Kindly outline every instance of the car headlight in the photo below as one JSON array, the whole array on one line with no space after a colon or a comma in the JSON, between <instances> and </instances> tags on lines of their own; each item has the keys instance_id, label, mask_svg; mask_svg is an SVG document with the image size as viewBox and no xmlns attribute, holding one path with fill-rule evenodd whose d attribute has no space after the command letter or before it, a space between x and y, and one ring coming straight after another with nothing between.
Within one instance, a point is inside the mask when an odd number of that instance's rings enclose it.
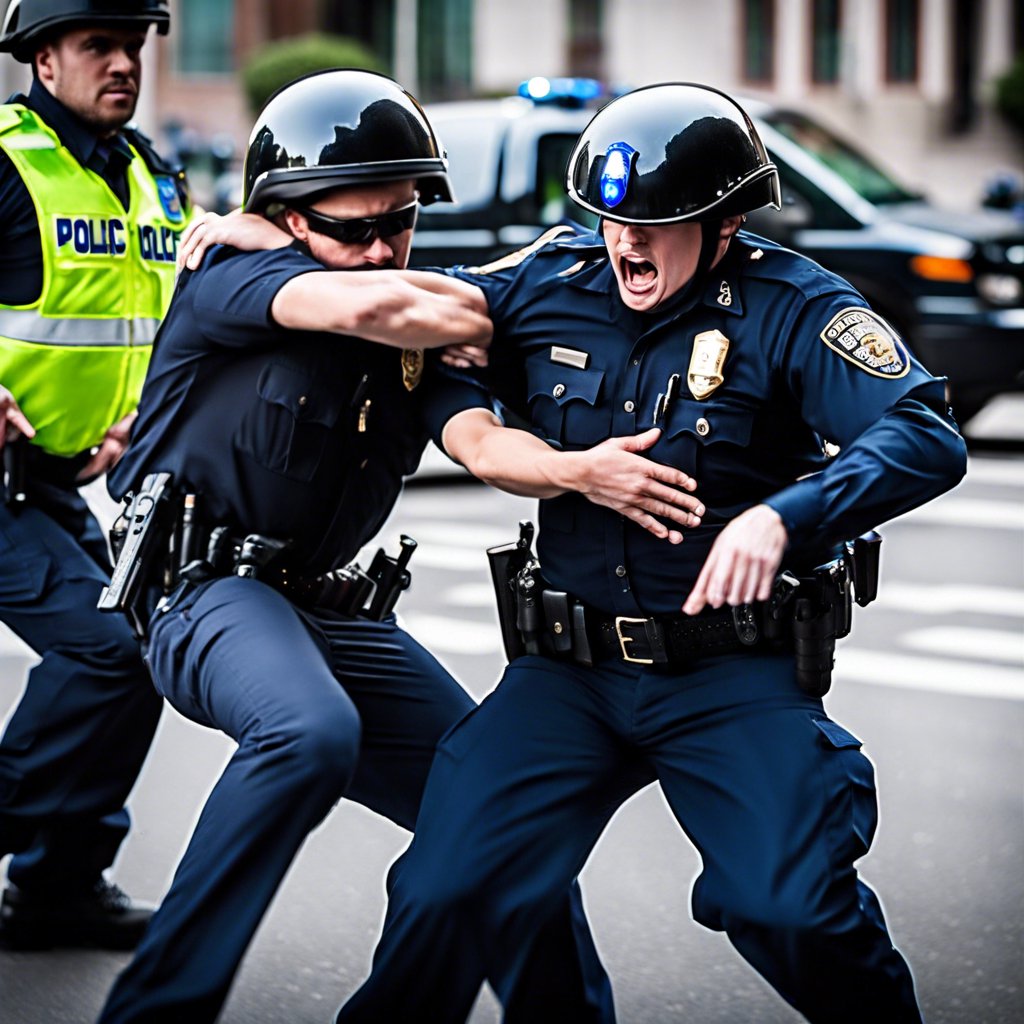
<instances>
[{"instance_id":1,"label":"car headlight","mask_svg":"<svg viewBox=\"0 0 1024 1024\"><path fill-rule=\"evenodd\" d=\"M1019 305L1024 297L1024 281L1015 276L1006 274L984 274L978 276L976 284L979 294L987 301L995 305L1008 306Z\"/></svg>"}]
</instances>

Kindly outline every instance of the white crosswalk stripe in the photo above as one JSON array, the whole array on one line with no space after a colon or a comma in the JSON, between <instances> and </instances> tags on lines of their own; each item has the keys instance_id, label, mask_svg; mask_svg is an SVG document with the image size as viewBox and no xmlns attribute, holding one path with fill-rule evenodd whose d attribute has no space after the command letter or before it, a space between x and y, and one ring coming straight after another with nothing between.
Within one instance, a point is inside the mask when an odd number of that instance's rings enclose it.
<instances>
[{"instance_id":1,"label":"white crosswalk stripe","mask_svg":"<svg viewBox=\"0 0 1024 1024\"><path fill-rule=\"evenodd\" d=\"M500 634L496 623L483 623L452 617L436 615L420 612L402 613L401 622L415 638L428 649L439 653L473 655L491 654L500 649Z\"/></svg>"},{"instance_id":2,"label":"white crosswalk stripe","mask_svg":"<svg viewBox=\"0 0 1024 1024\"><path fill-rule=\"evenodd\" d=\"M971 612L1010 617L1024 617L1024 590L1016 588L959 584L918 584L895 580L885 582L881 588L873 608L904 611L930 616L951 614L957 612Z\"/></svg>"},{"instance_id":3,"label":"white crosswalk stripe","mask_svg":"<svg viewBox=\"0 0 1024 1024\"><path fill-rule=\"evenodd\" d=\"M1024 669L1024 633L951 626L943 626L909 631L900 638L900 646L932 654L944 654L960 658L976 658L1013 665Z\"/></svg>"},{"instance_id":4,"label":"white crosswalk stripe","mask_svg":"<svg viewBox=\"0 0 1024 1024\"><path fill-rule=\"evenodd\" d=\"M846 647L836 657L836 679L839 684L845 681L963 695L1019 701L1024 699L1024 672L1002 666L960 660L919 657L887 652Z\"/></svg>"},{"instance_id":5,"label":"white crosswalk stripe","mask_svg":"<svg viewBox=\"0 0 1024 1024\"><path fill-rule=\"evenodd\" d=\"M935 501L895 519L893 523L957 525L994 529L1024 531L1024 503L970 498L949 497Z\"/></svg>"}]
</instances>

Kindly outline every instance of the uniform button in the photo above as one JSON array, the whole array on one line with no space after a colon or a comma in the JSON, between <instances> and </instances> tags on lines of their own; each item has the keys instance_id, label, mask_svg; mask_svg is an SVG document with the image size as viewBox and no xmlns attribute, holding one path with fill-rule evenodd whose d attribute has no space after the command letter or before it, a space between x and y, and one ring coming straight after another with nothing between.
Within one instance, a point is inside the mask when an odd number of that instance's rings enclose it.
<instances>
[{"instance_id":1,"label":"uniform button","mask_svg":"<svg viewBox=\"0 0 1024 1024\"><path fill-rule=\"evenodd\" d=\"M301 406L306 406L308 399L306 395L301 395L298 399L298 404Z\"/></svg>"},{"instance_id":2,"label":"uniform button","mask_svg":"<svg viewBox=\"0 0 1024 1024\"><path fill-rule=\"evenodd\" d=\"M695 425L697 433L701 436L705 436L709 434L711 428L709 423L703 416L697 420Z\"/></svg>"},{"instance_id":3,"label":"uniform button","mask_svg":"<svg viewBox=\"0 0 1024 1024\"><path fill-rule=\"evenodd\" d=\"M633 401L628 400L623 404L624 411L628 413L632 413L635 409L635 405Z\"/></svg>"},{"instance_id":4,"label":"uniform button","mask_svg":"<svg viewBox=\"0 0 1024 1024\"><path fill-rule=\"evenodd\" d=\"M557 399L563 396L566 390L564 384L559 383L554 386L552 393L553 397Z\"/></svg>"},{"instance_id":5,"label":"uniform button","mask_svg":"<svg viewBox=\"0 0 1024 1024\"><path fill-rule=\"evenodd\" d=\"M621 578L626 576L626 568L622 565L618 565L615 569L615 573L617 577Z\"/></svg>"}]
</instances>

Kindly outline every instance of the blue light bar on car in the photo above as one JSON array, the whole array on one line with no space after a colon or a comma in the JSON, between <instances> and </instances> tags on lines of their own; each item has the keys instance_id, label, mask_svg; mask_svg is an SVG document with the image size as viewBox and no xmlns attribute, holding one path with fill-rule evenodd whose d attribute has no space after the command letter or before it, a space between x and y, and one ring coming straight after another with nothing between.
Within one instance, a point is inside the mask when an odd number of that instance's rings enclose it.
<instances>
[{"instance_id":1,"label":"blue light bar on car","mask_svg":"<svg viewBox=\"0 0 1024 1024\"><path fill-rule=\"evenodd\" d=\"M603 88L597 80L585 78L555 78L535 77L520 84L518 94L537 103L548 103L566 106L582 106L587 102L603 95Z\"/></svg>"}]
</instances>

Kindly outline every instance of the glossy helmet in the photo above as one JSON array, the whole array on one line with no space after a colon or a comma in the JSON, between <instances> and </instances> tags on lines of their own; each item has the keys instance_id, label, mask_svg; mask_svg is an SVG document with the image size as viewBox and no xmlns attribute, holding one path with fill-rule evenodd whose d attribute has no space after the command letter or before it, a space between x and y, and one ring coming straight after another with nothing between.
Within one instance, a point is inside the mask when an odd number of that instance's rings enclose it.
<instances>
[{"instance_id":1,"label":"glossy helmet","mask_svg":"<svg viewBox=\"0 0 1024 1024\"><path fill-rule=\"evenodd\" d=\"M613 100L595 115L576 143L568 164L566 186L569 197L582 208L614 221L654 225L689 221L714 222L768 205L781 208L778 173L747 114L732 98L713 88L692 83L666 83L641 88Z\"/></svg>"},{"instance_id":2,"label":"glossy helmet","mask_svg":"<svg viewBox=\"0 0 1024 1024\"><path fill-rule=\"evenodd\" d=\"M10 0L0 32L0 52L10 52L15 59L23 63L31 63L39 47L48 37L81 25L144 29L155 23L158 34L165 35L169 32L170 16L167 0Z\"/></svg>"},{"instance_id":3,"label":"glossy helmet","mask_svg":"<svg viewBox=\"0 0 1024 1024\"><path fill-rule=\"evenodd\" d=\"M453 200L445 155L419 103L391 78L374 72L351 69L335 69L313 73L288 84L273 95L261 113L249 140L244 172L244 210L261 213L271 203L290 203L345 186L415 179L421 205Z\"/></svg>"}]
</instances>

